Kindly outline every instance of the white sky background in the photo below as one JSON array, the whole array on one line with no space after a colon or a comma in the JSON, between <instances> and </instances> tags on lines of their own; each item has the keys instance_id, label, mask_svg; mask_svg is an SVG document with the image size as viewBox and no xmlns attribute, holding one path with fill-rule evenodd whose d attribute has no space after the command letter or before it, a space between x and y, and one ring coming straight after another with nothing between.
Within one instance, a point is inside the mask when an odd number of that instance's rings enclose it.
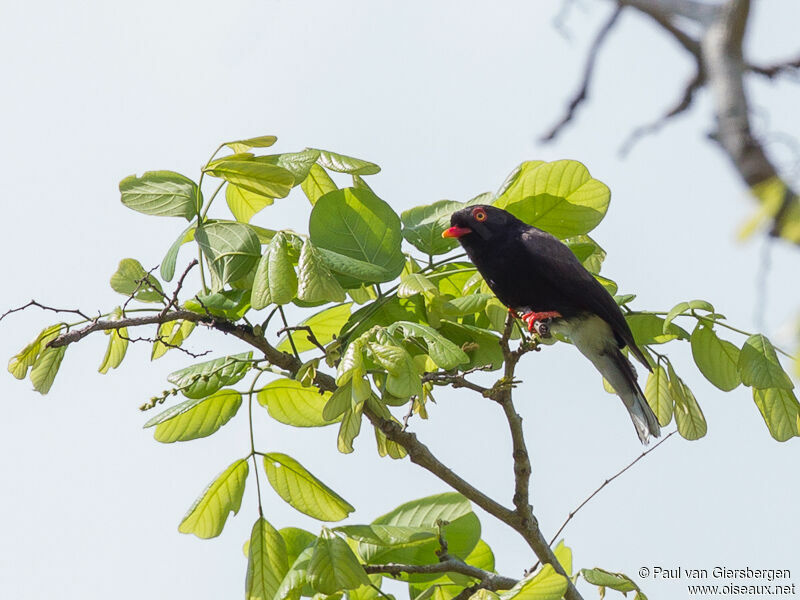
<instances>
[{"instance_id":1,"label":"white sky background","mask_svg":"<svg viewBox=\"0 0 800 600\"><path fill-rule=\"evenodd\" d=\"M568 41L551 24L561 2L282 2L3 3L0 30L3 92L0 97L4 279L1 311L34 298L52 305L108 310L122 301L107 285L120 259L129 256L154 267L183 226L178 219L146 217L121 206L116 184L128 174L167 168L193 177L221 141L266 134L279 135L276 152L321 147L376 161L384 169L368 183L398 211L444 198L462 200L498 187L512 167L525 159L577 158L612 189L611 210L593 235L610 253L602 271L638 297L635 308L665 311L682 299L707 298L734 324L752 331L757 310L774 341L790 346L800 299L797 249L774 245L764 307L756 287L762 241L736 244L733 232L755 209L724 156L704 136L712 127L708 97L703 92L691 113L638 145L626 161L616 151L632 127L650 120L674 102L692 67L677 46L636 15L625 14L601 55L590 100L556 145L542 146L536 140L563 112L583 67L585 49L610 7L604 2L582 2L567 20ZM52 391L43 397L9 375L0 377L3 416L0 420L0 598L234 598L242 593L246 563L240 549L256 516L252 473L241 510L218 539L204 541L176 532L183 513L214 475L248 450L245 412L209 439L163 446L154 441L136 407L165 388L165 376L190 360L176 351L150 365L148 348L136 344L118 371L97 375L107 338L96 336L70 348ZM563 533L578 568L598 566L636 576L640 566L790 568L798 584L797 439L781 445L770 437L747 388L725 395L705 381L692 364L686 343L669 345L677 370L695 392L709 422L709 435L697 443L675 438L599 494ZM562 345L523 359L518 399L533 460L533 503L547 536L595 487L642 451L620 401L602 390L597 372L571 347ZM368 522L401 502L446 490L442 483L410 464L379 458L366 425L351 456L335 451L336 430L297 430L277 424L257 409L260 448L290 453L358 507L350 522ZM464 392L439 393L428 422L412 426L442 459L474 483L510 505L513 482L507 431L497 408ZM767 61L795 55L798 8L792 1L757 2L748 45L754 59ZM785 80L774 85L757 81L752 89L760 133L798 135L799 87ZM501 573L518 577L534 560L512 531L479 512ZM0 356L10 357L57 317L30 310L0 324ZM256 225L305 229L310 206L296 193L253 218ZM267 488L264 514L277 527L296 525L318 532L319 524L288 507ZM685 597L684 583L640 581L650 598ZM190 347L203 351L213 339L219 354L242 347L229 340L195 334ZM785 145L769 146L785 165L793 159Z\"/></svg>"}]
</instances>

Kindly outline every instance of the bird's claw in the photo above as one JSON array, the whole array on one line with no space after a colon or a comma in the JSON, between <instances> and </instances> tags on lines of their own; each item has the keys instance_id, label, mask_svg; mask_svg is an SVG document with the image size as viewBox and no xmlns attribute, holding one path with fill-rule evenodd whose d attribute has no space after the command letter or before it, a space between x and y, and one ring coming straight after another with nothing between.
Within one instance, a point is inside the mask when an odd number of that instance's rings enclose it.
<instances>
[{"instance_id":1,"label":"bird's claw","mask_svg":"<svg viewBox=\"0 0 800 600\"><path fill-rule=\"evenodd\" d=\"M520 318L526 323L529 332L535 332L540 338L547 338L551 337L550 326L554 318L561 318L562 316L558 311L545 311L543 312L530 312L523 314Z\"/></svg>"}]
</instances>

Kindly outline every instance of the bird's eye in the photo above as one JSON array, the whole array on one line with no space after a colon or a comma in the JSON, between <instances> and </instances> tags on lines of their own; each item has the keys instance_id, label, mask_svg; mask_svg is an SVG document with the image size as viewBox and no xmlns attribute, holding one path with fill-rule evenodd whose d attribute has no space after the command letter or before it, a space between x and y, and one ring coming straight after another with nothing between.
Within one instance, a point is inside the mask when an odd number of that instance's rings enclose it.
<instances>
[{"instance_id":1,"label":"bird's eye","mask_svg":"<svg viewBox=\"0 0 800 600\"><path fill-rule=\"evenodd\" d=\"M487 215L485 211L485 210L478 208L473 211L473 216L477 221L482 222L486 220L487 219Z\"/></svg>"}]
</instances>

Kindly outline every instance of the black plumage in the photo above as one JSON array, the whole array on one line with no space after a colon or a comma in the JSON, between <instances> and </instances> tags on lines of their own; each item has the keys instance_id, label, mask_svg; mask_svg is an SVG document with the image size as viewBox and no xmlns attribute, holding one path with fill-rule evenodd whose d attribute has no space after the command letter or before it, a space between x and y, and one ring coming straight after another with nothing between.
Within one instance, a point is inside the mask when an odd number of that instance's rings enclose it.
<instances>
[{"instance_id":1,"label":"black plumage","mask_svg":"<svg viewBox=\"0 0 800 600\"><path fill-rule=\"evenodd\" d=\"M660 427L638 384L633 366L619 350L625 346L650 371L650 366L635 341L623 314L611 295L583 266L569 248L551 234L524 223L506 211L492 206L479 205L461 209L451 215L451 228L444 232L444 237L456 237L489 286L501 302L518 313L558 313L550 325L553 331L565 334L608 380L626 405L642 442L646 443L651 435L660 436Z\"/></svg>"}]
</instances>

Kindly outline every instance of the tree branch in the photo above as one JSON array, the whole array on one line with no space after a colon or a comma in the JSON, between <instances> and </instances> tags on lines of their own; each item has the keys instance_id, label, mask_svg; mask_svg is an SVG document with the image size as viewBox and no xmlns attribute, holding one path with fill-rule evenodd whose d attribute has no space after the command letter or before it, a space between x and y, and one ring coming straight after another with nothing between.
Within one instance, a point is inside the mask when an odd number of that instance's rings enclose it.
<instances>
[{"instance_id":1,"label":"tree branch","mask_svg":"<svg viewBox=\"0 0 800 600\"><path fill-rule=\"evenodd\" d=\"M369 574L386 574L396 577L403 573L413 574L459 573L480 580L482 587L493 591L510 589L519 582L514 579L496 574L467 564L453 557L439 563L424 565L407 565L394 563L377 565L363 565L364 570Z\"/></svg>"},{"instance_id":2,"label":"tree branch","mask_svg":"<svg viewBox=\"0 0 800 600\"><path fill-rule=\"evenodd\" d=\"M784 73L792 73L796 75L797 70L800 69L800 57L766 66L761 66L750 64L746 64L746 69L750 72L762 75L770 79L772 79Z\"/></svg>"}]
</instances>

